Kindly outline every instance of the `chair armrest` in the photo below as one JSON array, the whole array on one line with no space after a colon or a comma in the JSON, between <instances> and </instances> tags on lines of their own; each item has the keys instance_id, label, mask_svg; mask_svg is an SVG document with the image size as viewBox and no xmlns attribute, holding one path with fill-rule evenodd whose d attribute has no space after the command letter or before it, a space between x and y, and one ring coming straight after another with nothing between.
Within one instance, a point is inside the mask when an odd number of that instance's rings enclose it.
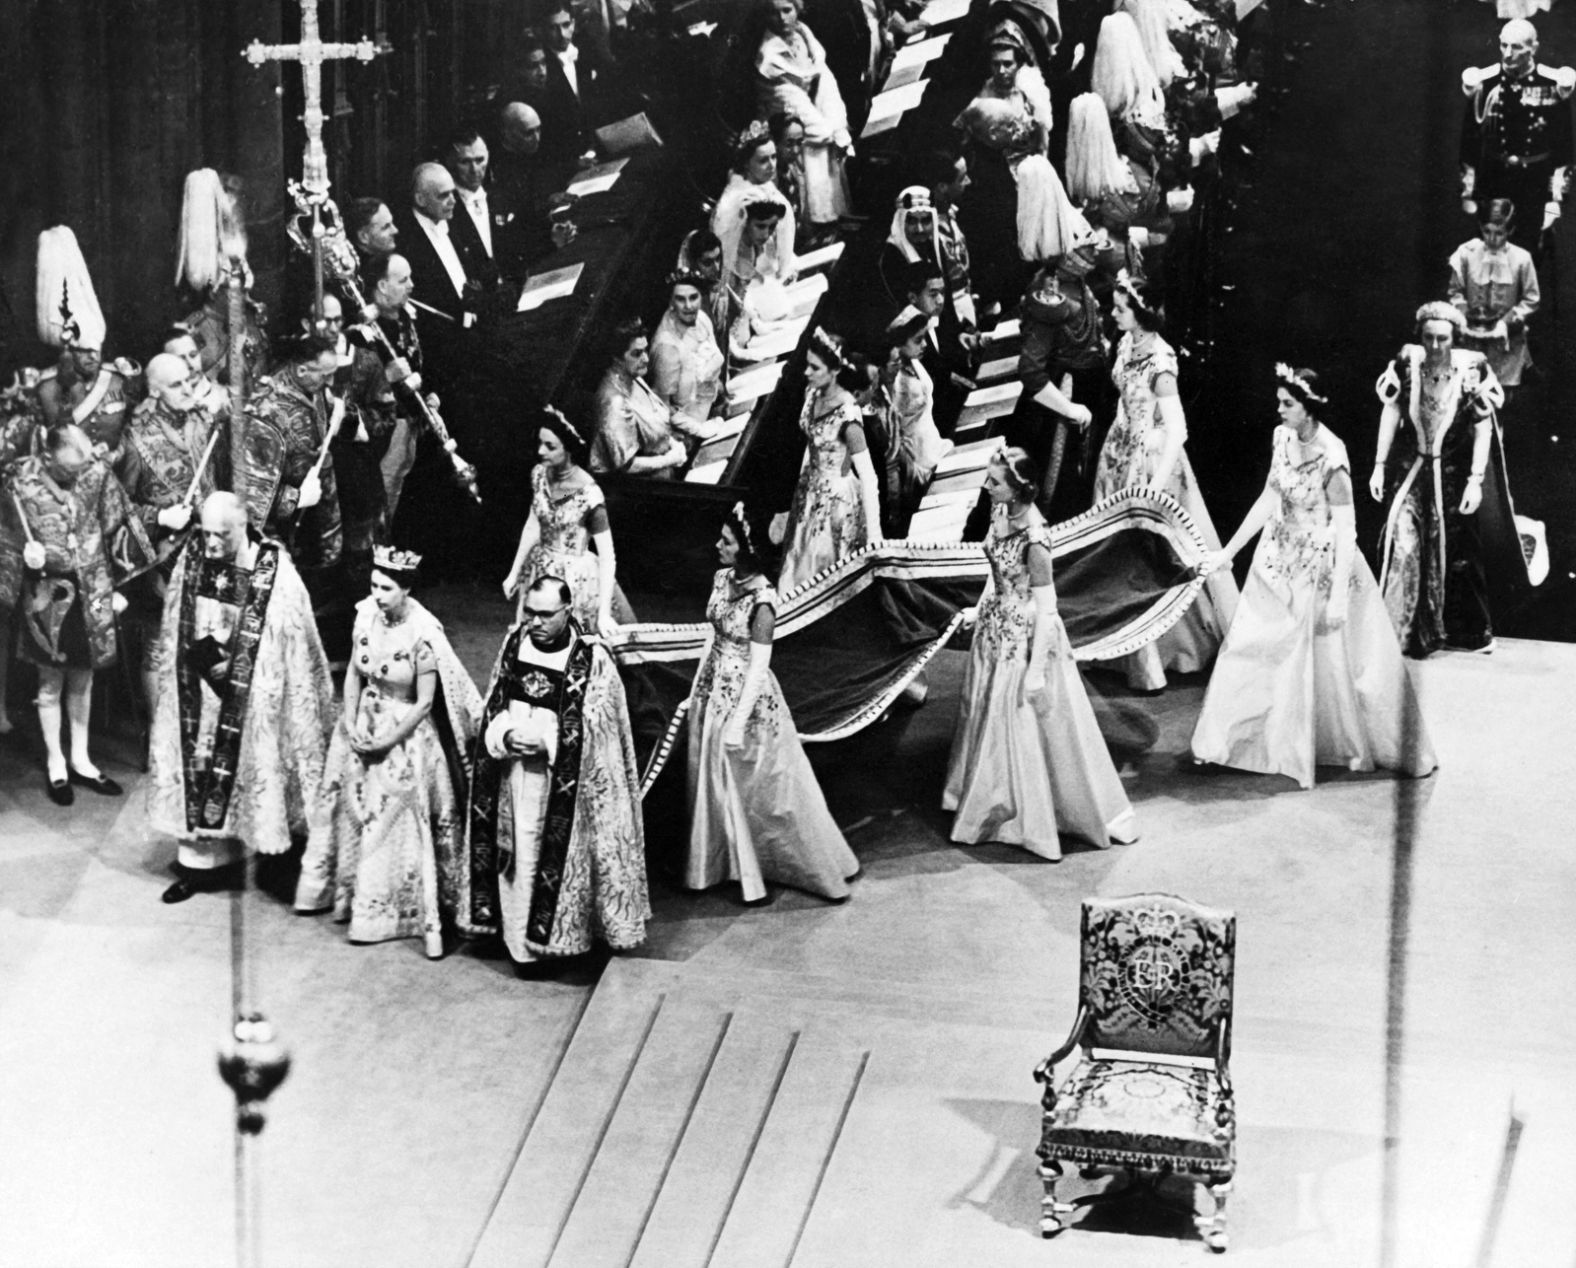
<instances>
[{"instance_id":1,"label":"chair armrest","mask_svg":"<svg viewBox=\"0 0 1576 1268\"><path fill-rule=\"evenodd\" d=\"M1034 1078L1048 1086L1052 1083L1054 1076L1054 1066L1072 1052L1080 1043L1089 1019L1087 1005L1081 1005L1068 1037L1062 1045L1040 1063L1034 1071Z\"/></svg>"}]
</instances>

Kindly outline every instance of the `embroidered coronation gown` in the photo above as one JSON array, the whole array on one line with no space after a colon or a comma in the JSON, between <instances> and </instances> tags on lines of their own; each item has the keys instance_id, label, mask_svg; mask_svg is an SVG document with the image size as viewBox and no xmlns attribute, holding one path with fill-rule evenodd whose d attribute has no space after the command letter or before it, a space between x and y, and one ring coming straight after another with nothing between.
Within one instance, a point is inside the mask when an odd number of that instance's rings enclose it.
<instances>
[{"instance_id":1,"label":"embroidered coronation gown","mask_svg":"<svg viewBox=\"0 0 1576 1268\"><path fill-rule=\"evenodd\" d=\"M1165 428L1153 384L1161 374L1177 375L1177 356L1167 343L1156 335L1147 352L1137 353L1131 331L1121 338L1112 377L1120 393L1116 416L1102 447L1095 477L1094 496L1096 501L1128 488L1148 485L1166 443ZM1166 670L1187 673L1203 671L1215 654L1236 609L1237 588L1228 568L1214 573L1182 619L1155 642L1111 664L1125 669L1131 687L1153 691L1166 685ZM1178 457L1165 489L1191 517L1209 550L1219 551L1221 543L1204 502L1184 446Z\"/></svg>"},{"instance_id":2,"label":"embroidered coronation gown","mask_svg":"<svg viewBox=\"0 0 1576 1268\"><path fill-rule=\"evenodd\" d=\"M860 407L851 399L815 415L815 394L807 392L799 421L809 444L791 508L790 521L778 583L783 593L793 592L823 570L868 544L874 534L867 524L859 483L844 436L848 425L863 422Z\"/></svg>"},{"instance_id":3,"label":"embroidered coronation gown","mask_svg":"<svg viewBox=\"0 0 1576 1268\"><path fill-rule=\"evenodd\" d=\"M737 879L747 902L764 898L767 879L831 899L845 898L860 866L832 817L801 744L776 678L769 670L745 726L743 746L727 746L722 737L741 694L750 655L750 621L757 606L777 607L777 591L768 584L733 595L731 569L718 570L706 610L714 635L691 692L688 722L688 790L692 827L683 880L687 888L702 889Z\"/></svg>"},{"instance_id":4,"label":"embroidered coronation gown","mask_svg":"<svg viewBox=\"0 0 1576 1268\"><path fill-rule=\"evenodd\" d=\"M1313 787L1316 765L1334 765L1362 771L1384 768L1415 776L1426 775L1437 766L1392 622L1370 567L1354 544L1345 623L1328 630L1323 619L1331 595L1335 537L1326 484L1334 471L1350 469L1344 443L1322 426L1305 448L1290 428L1277 426L1269 482L1278 499L1260 538L1237 611L1215 665L1191 744L1198 760L1251 771L1289 775L1305 788Z\"/></svg>"},{"instance_id":5,"label":"embroidered coronation gown","mask_svg":"<svg viewBox=\"0 0 1576 1268\"><path fill-rule=\"evenodd\" d=\"M590 547L589 521L594 510L606 506L603 492L593 479L585 485L554 495L544 466L540 463L532 470L532 513L538 522L539 536L522 567L516 621L522 620L524 598L532 583L542 576L558 576L570 586L573 615L581 629L595 634L598 628L600 593L600 568L598 556ZM621 589L615 581L611 607L614 620L620 624L631 623L637 619Z\"/></svg>"},{"instance_id":6,"label":"embroidered coronation gown","mask_svg":"<svg viewBox=\"0 0 1576 1268\"><path fill-rule=\"evenodd\" d=\"M361 685L354 726L357 734L375 737L391 731L415 705L417 677L427 671L438 675L432 711L407 738L371 763L351 748L352 733L341 716L334 729L326 765L324 795L331 807L332 835L313 838L303 862L294 904L297 911L310 912L332 907L335 919L349 924L349 940L364 943L422 936L429 957L443 954L440 877L457 866L465 848L464 788L468 775L463 765L475 735L482 702L473 683L452 652L439 622L415 600L408 600L406 618L391 626L370 597L358 603L351 654Z\"/></svg>"},{"instance_id":7,"label":"embroidered coronation gown","mask_svg":"<svg viewBox=\"0 0 1576 1268\"><path fill-rule=\"evenodd\" d=\"M1025 699L1024 685L1036 619L1027 558L1031 543L1050 548L1051 534L1037 510L1031 509L1026 527L1013 528L1003 506L992 507L991 528L984 544L993 582L980 604L947 770L942 808L957 812L950 837L960 843L998 842L1020 846L1046 859L1060 859L1059 834L1071 835L1099 845L1136 840L1136 819L1098 727L1060 617L1056 616L1045 663L1045 688Z\"/></svg>"}]
</instances>

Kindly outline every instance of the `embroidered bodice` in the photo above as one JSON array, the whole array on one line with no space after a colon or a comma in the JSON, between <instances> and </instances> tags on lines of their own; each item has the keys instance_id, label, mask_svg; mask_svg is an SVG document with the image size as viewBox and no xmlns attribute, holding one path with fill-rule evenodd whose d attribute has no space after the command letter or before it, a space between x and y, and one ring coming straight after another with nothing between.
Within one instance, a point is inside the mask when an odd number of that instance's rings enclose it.
<instances>
[{"instance_id":1,"label":"embroidered bodice","mask_svg":"<svg viewBox=\"0 0 1576 1268\"><path fill-rule=\"evenodd\" d=\"M532 471L533 498L531 507L540 528L539 548L542 552L575 556L586 554L590 538L589 521L594 510L605 505L604 495L595 481L588 480L582 487L553 492L545 466L539 465Z\"/></svg>"},{"instance_id":2,"label":"embroidered bodice","mask_svg":"<svg viewBox=\"0 0 1576 1268\"><path fill-rule=\"evenodd\" d=\"M711 647L696 680L695 694L704 701L704 708L725 719L731 714L740 697L750 655L750 626L756 607L763 605L776 609L779 599L775 587L769 584L736 592L733 585L735 574L732 569L722 569L716 573L705 613L713 631ZM758 695L750 719L751 724L766 722L774 727L783 709L780 692L771 678Z\"/></svg>"},{"instance_id":3,"label":"embroidered bodice","mask_svg":"<svg viewBox=\"0 0 1576 1268\"><path fill-rule=\"evenodd\" d=\"M1119 391L1119 401L1115 419L1105 442L1105 462L1118 477L1117 487L1128 487L1146 482L1150 474L1150 464L1164 448L1165 436L1155 388L1156 380L1164 373L1177 374L1177 358L1169 345L1156 335L1144 351L1138 351L1130 331L1121 339L1113 371L1113 379Z\"/></svg>"},{"instance_id":4,"label":"embroidered bodice","mask_svg":"<svg viewBox=\"0 0 1576 1268\"><path fill-rule=\"evenodd\" d=\"M815 479L829 482L843 479L851 457L843 434L848 425L863 421L858 404L851 397L830 408L823 408L817 413L818 404L814 392L806 393L799 423L809 444L809 463Z\"/></svg>"},{"instance_id":5,"label":"embroidered bodice","mask_svg":"<svg viewBox=\"0 0 1576 1268\"><path fill-rule=\"evenodd\" d=\"M975 642L996 660L1026 660L1036 618L1027 559L1029 546L1038 544L1050 548L1051 532L1037 511L1031 510L1024 526L1015 528L1009 520L1005 506L999 504L992 507L990 530L983 544L992 575L992 585L979 604Z\"/></svg>"},{"instance_id":6,"label":"embroidered bodice","mask_svg":"<svg viewBox=\"0 0 1576 1268\"><path fill-rule=\"evenodd\" d=\"M1284 581L1310 581L1324 594L1330 590L1334 559L1334 527L1326 482L1336 470L1350 470L1345 445L1321 425L1310 443L1303 446L1293 430L1281 424L1274 431L1269 485L1277 497L1254 562L1269 578Z\"/></svg>"},{"instance_id":7,"label":"embroidered bodice","mask_svg":"<svg viewBox=\"0 0 1576 1268\"><path fill-rule=\"evenodd\" d=\"M354 632L353 661L362 682L361 712L366 713L373 698L399 704L410 704L416 700L416 680L420 673L436 671L436 659L430 643L417 632L419 627L412 614L392 626L375 605L369 602L359 608Z\"/></svg>"}]
</instances>

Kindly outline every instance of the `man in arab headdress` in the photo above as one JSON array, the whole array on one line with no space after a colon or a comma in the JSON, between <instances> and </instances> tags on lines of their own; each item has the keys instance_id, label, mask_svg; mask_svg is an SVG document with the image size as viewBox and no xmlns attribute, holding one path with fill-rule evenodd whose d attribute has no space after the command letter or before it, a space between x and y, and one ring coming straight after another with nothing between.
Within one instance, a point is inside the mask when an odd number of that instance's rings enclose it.
<instances>
[{"instance_id":1,"label":"man in arab headdress","mask_svg":"<svg viewBox=\"0 0 1576 1268\"><path fill-rule=\"evenodd\" d=\"M154 664L159 686L150 746L149 818L155 829L178 837L177 879L163 894L164 902L182 902L197 891L223 883L248 847L266 855L286 852L297 835L312 839L329 830L322 781L333 712L333 689L306 588L283 546L249 530L244 505L232 494L216 491L203 502L199 532L183 547L170 581Z\"/></svg>"}]
</instances>

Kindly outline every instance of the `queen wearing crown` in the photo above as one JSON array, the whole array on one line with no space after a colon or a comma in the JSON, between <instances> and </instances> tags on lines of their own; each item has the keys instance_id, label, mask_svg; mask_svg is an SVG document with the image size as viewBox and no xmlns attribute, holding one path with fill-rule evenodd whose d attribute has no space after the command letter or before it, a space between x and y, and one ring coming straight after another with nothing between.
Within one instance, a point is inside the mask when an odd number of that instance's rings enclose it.
<instances>
[{"instance_id":1,"label":"queen wearing crown","mask_svg":"<svg viewBox=\"0 0 1576 1268\"><path fill-rule=\"evenodd\" d=\"M471 753L481 711L479 692L454 652L439 621L411 594L421 557L385 546L374 549L370 595L357 606L341 716L330 743L323 794L330 807L332 833L312 841L304 858L294 904L299 913L332 910L354 942L368 943L420 937L429 958L444 954L444 924L455 924L455 877L463 865L466 791Z\"/></svg>"},{"instance_id":2,"label":"queen wearing crown","mask_svg":"<svg viewBox=\"0 0 1576 1268\"><path fill-rule=\"evenodd\" d=\"M1250 539L1262 532L1236 612L1218 656L1191 744L1196 760L1257 772L1283 774L1310 788L1318 765L1369 771L1378 767L1420 777L1436 767L1401 649L1374 576L1357 548L1350 465L1344 443L1321 422L1329 404L1315 372L1277 366L1279 424L1274 430L1272 463L1264 489L1227 545L1205 562L1206 571L1220 572Z\"/></svg>"}]
</instances>

